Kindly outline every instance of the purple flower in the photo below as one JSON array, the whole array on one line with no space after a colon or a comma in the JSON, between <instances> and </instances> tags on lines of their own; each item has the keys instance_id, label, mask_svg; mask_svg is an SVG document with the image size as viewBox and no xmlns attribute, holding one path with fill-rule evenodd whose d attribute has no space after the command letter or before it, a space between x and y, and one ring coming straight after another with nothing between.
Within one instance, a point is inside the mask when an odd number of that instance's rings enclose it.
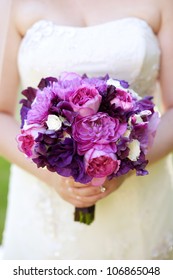
<instances>
[{"instance_id":1,"label":"purple flower","mask_svg":"<svg viewBox=\"0 0 173 280\"><path fill-rule=\"evenodd\" d=\"M87 77L87 75L83 75L82 78L84 83L85 83L94 87L98 90L101 95L107 90L107 81L109 78L109 76L107 75L104 77Z\"/></svg>"},{"instance_id":2,"label":"purple flower","mask_svg":"<svg viewBox=\"0 0 173 280\"><path fill-rule=\"evenodd\" d=\"M51 104L53 98L55 98L55 93L53 92L51 87L47 87L42 90L37 90L36 97L33 102L27 116L27 124L42 124L47 120L49 108Z\"/></svg>"},{"instance_id":3,"label":"purple flower","mask_svg":"<svg viewBox=\"0 0 173 280\"><path fill-rule=\"evenodd\" d=\"M77 117L76 120L73 125L73 132L72 134L74 138L77 143L77 150L80 155L84 154L87 151L94 147L94 145L103 144L109 144L112 142L116 142L125 131L127 127L127 124L121 124L118 119L110 117L107 113L99 113L85 117Z\"/></svg>"},{"instance_id":4,"label":"purple flower","mask_svg":"<svg viewBox=\"0 0 173 280\"><path fill-rule=\"evenodd\" d=\"M154 107L154 103L152 101L153 97L151 96L147 96L143 98L137 101L136 101L134 110L138 112L146 110L148 110L152 112L153 112Z\"/></svg>"},{"instance_id":5,"label":"purple flower","mask_svg":"<svg viewBox=\"0 0 173 280\"><path fill-rule=\"evenodd\" d=\"M63 123L63 124L67 126L71 126L74 120L74 118L76 115L76 114L73 110L69 102L65 101L59 101L59 97L57 101L57 97L53 99L52 100L51 105L49 109L49 113L51 114L55 114L56 115L61 116L65 119Z\"/></svg>"},{"instance_id":6,"label":"purple flower","mask_svg":"<svg viewBox=\"0 0 173 280\"><path fill-rule=\"evenodd\" d=\"M148 163L148 160L145 159L145 156L143 152L142 151L137 161L133 162L134 169L136 169L136 175L141 176L147 175L148 173L147 169L146 171L145 168Z\"/></svg>"},{"instance_id":7,"label":"purple flower","mask_svg":"<svg viewBox=\"0 0 173 280\"><path fill-rule=\"evenodd\" d=\"M76 147L75 143L72 138L66 137L65 139L61 138L63 134L56 132L51 132L53 133L40 134L36 140L37 143L35 147L35 152L38 156L32 159L37 165L39 167L45 167L52 172L57 172L59 175L67 177L71 176L78 182L85 184L91 181L92 178L85 172L84 160L83 157L76 154Z\"/></svg>"},{"instance_id":8,"label":"purple flower","mask_svg":"<svg viewBox=\"0 0 173 280\"><path fill-rule=\"evenodd\" d=\"M73 160L71 164L71 175L77 183L78 182L79 182L83 184L87 184L87 183L91 182L92 178L89 174L86 173L84 160L83 156L78 156L80 155L75 154L73 158Z\"/></svg>"},{"instance_id":9,"label":"purple flower","mask_svg":"<svg viewBox=\"0 0 173 280\"><path fill-rule=\"evenodd\" d=\"M118 177L126 174L131 170L136 170L136 175L141 176L147 175L148 173L148 172L145 168L148 163L148 162L145 158L145 156L143 152L142 151L137 161L132 161L128 158L123 158L125 159L121 160L120 166L117 172L117 173L114 174L114 173L109 176L108 177L109 180L115 177Z\"/></svg>"},{"instance_id":10,"label":"purple flower","mask_svg":"<svg viewBox=\"0 0 173 280\"><path fill-rule=\"evenodd\" d=\"M102 98L98 91L95 87L87 86L80 86L74 93L70 95L69 100L70 103L74 111L77 112L81 113L81 111L83 112L82 115L85 114L84 112L88 113L88 111L91 112L88 114L95 113L98 111L101 101ZM92 110L86 110L84 110L88 108Z\"/></svg>"},{"instance_id":11,"label":"purple flower","mask_svg":"<svg viewBox=\"0 0 173 280\"><path fill-rule=\"evenodd\" d=\"M134 170L134 166L132 161L130 159L126 158L122 160L121 161L120 166L118 171L115 174L113 173L109 176L108 177L109 180L114 179L112 178L117 177L127 174L130 170Z\"/></svg>"},{"instance_id":12,"label":"purple flower","mask_svg":"<svg viewBox=\"0 0 173 280\"><path fill-rule=\"evenodd\" d=\"M154 112L152 115L148 124L148 148L152 146L153 144L154 139L156 132L158 126L160 122L159 114L158 112Z\"/></svg>"},{"instance_id":13,"label":"purple flower","mask_svg":"<svg viewBox=\"0 0 173 280\"><path fill-rule=\"evenodd\" d=\"M72 86L76 87L80 86L81 82L82 82L82 78L79 74L72 72L62 72L59 78L59 83L65 87L68 87L72 85Z\"/></svg>"},{"instance_id":14,"label":"purple flower","mask_svg":"<svg viewBox=\"0 0 173 280\"><path fill-rule=\"evenodd\" d=\"M127 122L129 113L129 111L125 111L123 108L123 106L117 106L117 104L113 102L112 104L111 101L114 100L115 100L117 94L117 90L114 86L110 85L109 85L107 89L107 90L102 97L102 101L99 110L100 112L104 112L108 114L110 116L114 118L120 119L119 120L119 121L124 123ZM120 98L119 97L118 102L120 101Z\"/></svg>"},{"instance_id":15,"label":"purple flower","mask_svg":"<svg viewBox=\"0 0 173 280\"><path fill-rule=\"evenodd\" d=\"M160 121L159 114L156 112L153 113L149 110L146 110L142 111L137 114L135 114L130 117L131 129L131 137L132 139L136 139L140 142L140 146L143 152L146 154L148 150L148 148L152 146L153 142L156 132L158 125Z\"/></svg>"},{"instance_id":16,"label":"purple flower","mask_svg":"<svg viewBox=\"0 0 173 280\"><path fill-rule=\"evenodd\" d=\"M22 104L21 111L20 109L21 123L21 128L23 128L25 120L27 119L27 115L29 110L31 109L31 105L34 100L36 96L36 92L37 90L31 87L28 87L28 88L22 91L22 95L23 95L28 99L21 99L20 104Z\"/></svg>"},{"instance_id":17,"label":"purple flower","mask_svg":"<svg viewBox=\"0 0 173 280\"><path fill-rule=\"evenodd\" d=\"M50 133L40 134L36 140L35 153L38 155L33 160L37 165L39 167L44 167L46 166L49 170L53 172L57 172L61 175L66 176L70 176L68 167L71 163L73 158L73 156L75 153L75 145L74 141L70 138L66 137L65 139L61 138L62 134L59 132L54 132ZM58 167L60 171L61 169L61 173L58 172Z\"/></svg>"},{"instance_id":18,"label":"purple flower","mask_svg":"<svg viewBox=\"0 0 173 280\"><path fill-rule=\"evenodd\" d=\"M116 147L117 145L117 154L118 158L122 159L120 160L127 158L129 154L129 149L128 147L129 139L125 137L121 137L117 142Z\"/></svg>"},{"instance_id":19,"label":"purple flower","mask_svg":"<svg viewBox=\"0 0 173 280\"><path fill-rule=\"evenodd\" d=\"M56 82L53 84L54 92L55 92L57 96L59 96L61 100L69 101L69 99L70 95L74 93L82 84L82 77L79 75L75 73L69 72L63 72L59 78L58 82Z\"/></svg>"},{"instance_id":20,"label":"purple flower","mask_svg":"<svg viewBox=\"0 0 173 280\"><path fill-rule=\"evenodd\" d=\"M140 142L140 146L142 150L146 153L146 152L148 145L148 140L149 142L148 135L148 123L144 122L140 123L138 123L134 125L133 125L131 133L131 137L132 139L136 139Z\"/></svg>"},{"instance_id":21,"label":"purple flower","mask_svg":"<svg viewBox=\"0 0 173 280\"><path fill-rule=\"evenodd\" d=\"M120 84L122 87L127 89L129 86L128 82L124 80L120 80L120 82L119 80Z\"/></svg>"},{"instance_id":22,"label":"purple flower","mask_svg":"<svg viewBox=\"0 0 173 280\"><path fill-rule=\"evenodd\" d=\"M120 89L124 90L129 88L129 85L127 81L123 80L121 80L109 78L107 81L107 85L111 85L115 87L116 89Z\"/></svg>"},{"instance_id":23,"label":"purple flower","mask_svg":"<svg viewBox=\"0 0 173 280\"><path fill-rule=\"evenodd\" d=\"M58 82L57 78L52 77L48 77L46 78L42 78L38 86L39 89L42 90L46 87L51 87L52 86L54 82Z\"/></svg>"}]
</instances>

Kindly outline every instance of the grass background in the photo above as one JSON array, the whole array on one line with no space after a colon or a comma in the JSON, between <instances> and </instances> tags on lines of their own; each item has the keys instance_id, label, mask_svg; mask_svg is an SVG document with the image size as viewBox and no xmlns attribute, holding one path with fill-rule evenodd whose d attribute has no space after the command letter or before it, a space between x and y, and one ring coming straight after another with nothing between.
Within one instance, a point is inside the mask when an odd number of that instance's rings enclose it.
<instances>
[{"instance_id":1,"label":"grass background","mask_svg":"<svg viewBox=\"0 0 173 280\"><path fill-rule=\"evenodd\" d=\"M6 212L7 198L8 187L9 177L9 172L10 166L9 162L8 162L4 159L0 157L0 244L2 241L2 236L4 225Z\"/></svg>"}]
</instances>

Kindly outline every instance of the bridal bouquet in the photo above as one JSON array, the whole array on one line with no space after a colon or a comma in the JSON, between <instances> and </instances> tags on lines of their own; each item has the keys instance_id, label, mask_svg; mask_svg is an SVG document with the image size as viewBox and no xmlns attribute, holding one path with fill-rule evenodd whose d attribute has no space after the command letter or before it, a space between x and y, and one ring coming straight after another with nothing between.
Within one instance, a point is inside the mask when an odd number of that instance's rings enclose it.
<instances>
[{"instance_id":1,"label":"bridal bouquet","mask_svg":"<svg viewBox=\"0 0 173 280\"><path fill-rule=\"evenodd\" d=\"M127 82L122 80L111 79L107 74L105 77L95 77L90 78L85 75L81 76L75 73L64 72L58 78L48 77L41 80L37 88L29 87L21 93L26 97L19 102L22 104L21 113L21 134L17 136L18 145L19 149L39 167L45 167L52 172L57 172L59 175L67 177L72 176L76 182L85 184L89 183L96 187L103 185L106 179L110 180L115 177L121 176L131 170L136 170L136 175L145 175L148 173L145 168L148 162L145 157L148 149L152 143L159 120L158 114L155 110L154 104L149 96L142 98L133 90L129 86ZM75 209L75 220L88 224L92 222L94 218L94 206L92 207Z\"/></svg>"}]
</instances>

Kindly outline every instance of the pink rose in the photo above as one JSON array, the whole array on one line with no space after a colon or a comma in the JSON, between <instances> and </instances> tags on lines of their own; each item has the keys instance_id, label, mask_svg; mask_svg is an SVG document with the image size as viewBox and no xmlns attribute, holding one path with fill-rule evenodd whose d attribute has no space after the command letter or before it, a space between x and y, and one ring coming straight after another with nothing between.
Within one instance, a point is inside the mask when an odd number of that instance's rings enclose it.
<instances>
[{"instance_id":1,"label":"pink rose","mask_svg":"<svg viewBox=\"0 0 173 280\"><path fill-rule=\"evenodd\" d=\"M121 124L118 119L110 117L107 113L103 113L99 112L99 113L92 115L84 117L77 117L74 123L73 124L73 137L77 143L78 154L82 155L86 153L85 152L93 148L96 144L100 144L102 145L114 143L119 139L121 135L123 135L126 130L127 126L127 124Z\"/></svg>"},{"instance_id":2,"label":"pink rose","mask_svg":"<svg viewBox=\"0 0 173 280\"><path fill-rule=\"evenodd\" d=\"M128 111L132 109L133 107L133 102L131 94L127 91L123 90L117 88L116 90L117 92L115 98L112 99L110 103L115 105L116 108L119 107L123 109L124 111Z\"/></svg>"},{"instance_id":3,"label":"pink rose","mask_svg":"<svg viewBox=\"0 0 173 280\"><path fill-rule=\"evenodd\" d=\"M106 179L107 176L117 172L120 166L120 160L117 160L117 158L115 154L111 152L109 153L103 150L98 150L97 147L98 149L97 145L96 147L92 149L87 152L86 153L84 157L85 163L86 173L93 178L91 182L95 186L103 184Z\"/></svg>"},{"instance_id":4,"label":"pink rose","mask_svg":"<svg viewBox=\"0 0 173 280\"><path fill-rule=\"evenodd\" d=\"M89 85L81 85L74 93L73 92L69 98L69 101L72 107L75 112L82 112L83 117L86 114L87 116L88 112L89 111L84 109L89 108L92 110L89 110L90 113L88 114L94 113L95 113L98 111L102 98L97 89L96 88ZM85 112L86 111L86 113Z\"/></svg>"},{"instance_id":5,"label":"pink rose","mask_svg":"<svg viewBox=\"0 0 173 280\"><path fill-rule=\"evenodd\" d=\"M27 157L32 158L33 158L35 153L34 150L35 144L35 140L38 136L39 133L44 133L46 129L41 126L37 125L30 125L26 126L25 124L24 129L21 130L21 135L20 133L17 137L18 147L21 152L25 153Z\"/></svg>"}]
</instances>

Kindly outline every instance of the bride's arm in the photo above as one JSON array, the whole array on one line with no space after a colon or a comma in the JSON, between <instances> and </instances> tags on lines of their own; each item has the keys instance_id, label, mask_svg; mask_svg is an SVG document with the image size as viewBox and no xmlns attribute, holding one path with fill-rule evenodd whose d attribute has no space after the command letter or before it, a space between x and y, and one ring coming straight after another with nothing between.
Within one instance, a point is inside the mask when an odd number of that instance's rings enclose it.
<instances>
[{"instance_id":1,"label":"bride's arm","mask_svg":"<svg viewBox=\"0 0 173 280\"><path fill-rule=\"evenodd\" d=\"M173 34L173 19L172 15L173 11L173 0L168 0L166 1L161 1L162 4L161 9L161 23L160 30L158 35L161 51L161 57L160 74L159 78L160 80L162 96L165 112L162 116L161 119L154 142L154 144L149 152L148 156L149 162L154 162L160 159L172 151L173 151Z\"/></svg>"},{"instance_id":2,"label":"bride's arm","mask_svg":"<svg viewBox=\"0 0 173 280\"><path fill-rule=\"evenodd\" d=\"M42 175L37 176L43 176L45 172L38 172L36 168L19 152L17 147L16 136L19 132L19 128L20 126L15 119L15 114L17 103L17 96L19 81L19 77L17 67L17 54L21 39L20 35L17 30L13 17L11 17L8 27L8 31L6 35L6 41L4 51L4 57L3 62L2 73L0 83L0 137L0 155L6 158L11 162L16 163L21 167L25 169L35 175L42 173Z\"/></svg>"}]
</instances>

